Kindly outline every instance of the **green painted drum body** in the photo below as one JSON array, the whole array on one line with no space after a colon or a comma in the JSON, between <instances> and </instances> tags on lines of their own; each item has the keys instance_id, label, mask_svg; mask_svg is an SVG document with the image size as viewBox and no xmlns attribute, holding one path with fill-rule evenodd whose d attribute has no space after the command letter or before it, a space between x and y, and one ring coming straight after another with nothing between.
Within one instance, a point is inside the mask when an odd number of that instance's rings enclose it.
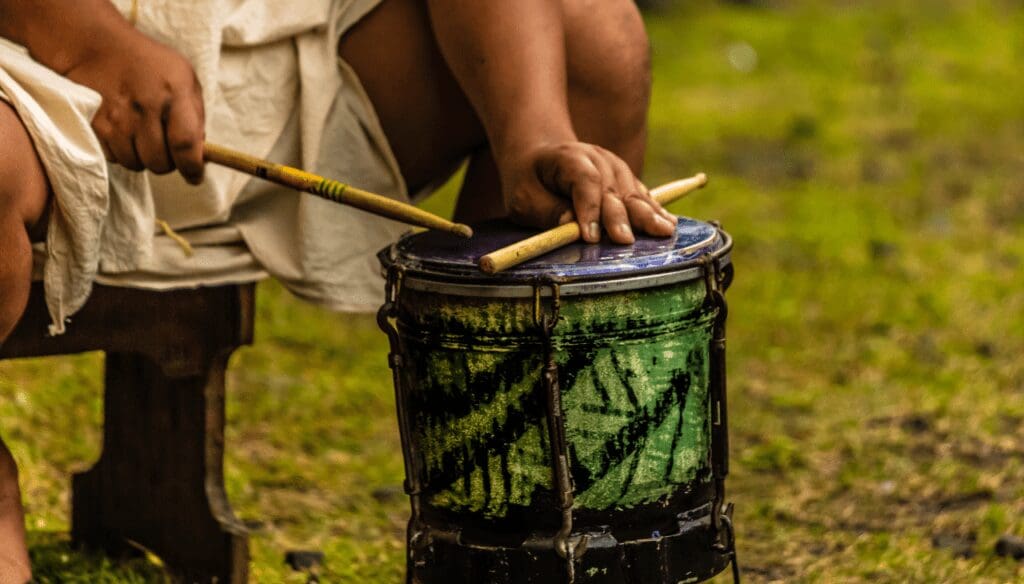
<instances>
[{"instance_id":1,"label":"green painted drum body","mask_svg":"<svg viewBox=\"0 0 1024 584\"><path fill-rule=\"evenodd\" d=\"M413 582L642 582L654 584L705 579L727 566L732 536L720 534L722 473L712 445L723 440L724 368L714 344L724 325L724 301L717 302L731 274L728 235L707 224L683 219L674 240L643 239L633 246L575 246L498 276L485 276L472 269L474 259L524 235L503 224L484 225L472 246L439 234L412 235L380 254L392 287L382 321L391 335L396 388L413 517L410 523L408 581Z\"/></svg>"}]
</instances>

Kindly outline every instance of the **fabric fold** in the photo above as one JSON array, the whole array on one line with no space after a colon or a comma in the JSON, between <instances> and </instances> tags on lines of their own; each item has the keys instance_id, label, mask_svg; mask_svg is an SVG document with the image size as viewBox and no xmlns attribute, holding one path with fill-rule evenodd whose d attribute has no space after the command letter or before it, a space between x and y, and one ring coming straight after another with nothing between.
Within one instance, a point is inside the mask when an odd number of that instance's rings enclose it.
<instances>
[{"instance_id":1,"label":"fabric fold","mask_svg":"<svg viewBox=\"0 0 1024 584\"><path fill-rule=\"evenodd\" d=\"M53 205L48 227L46 246L47 252L43 273L47 304L52 321L50 335L64 333L67 318L83 305L89 294L99 266L99 250L109 209L108 174L101 147L89 124L101 102L100 96L93 91L75 84L36 63L23 49L3 40L0 45L0 93L14 108L27 129L48 176L53 195Z\"/></svg>"}]
</instances>

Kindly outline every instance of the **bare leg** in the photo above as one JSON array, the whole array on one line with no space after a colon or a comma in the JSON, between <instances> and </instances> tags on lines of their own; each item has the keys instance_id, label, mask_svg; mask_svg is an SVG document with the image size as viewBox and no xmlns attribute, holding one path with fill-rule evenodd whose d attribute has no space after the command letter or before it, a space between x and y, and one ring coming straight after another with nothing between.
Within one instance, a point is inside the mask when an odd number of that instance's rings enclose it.
<instances>
[{"instance_id":1,"label":"bare leg","mask_svg":"<svg viewBox=\"0 0 1024 584\"><path fill-rule=\"evenodd\" d=\"M455 213L460 220L473 221L505 215L498 175L481 123L448 68L436 44L422 0L387 0L349 32L339 45L339 53L355 68L372 100L407 182L413 190L436 179L437 175L468 156L472 159ZM632 0L562 0L566 12L567 58L570 109L575 129L581 140L595 143L617 154L639 174L643 163L650 84L648 43L642 20Z\"/></svg>"},{"instance_id":2,"label":"bare leg","mask_svg":"<svg viewBox=\"0 0 1024 584\"><path fill-rule=\"evenodd\" d=\"M6 446L0 440L0 584L24 584L31 576L30 567L25 540L24 516L20 498L17 470L14 460Z\"/></svg>"},{"instance_id":3,"label":"bare leg","mask_svg":"<svg viewBox=\"0 0 1024 584\"><path fill-rule=\"evenodd\" d=\"M339 53L356 71L375 108L410 191L414 192L436 179L439 173L454 167L470 153L484 145L486 139L482 125L442 57L429 24L429 18L424 0L385 0L344 36L339 45Z\"/></svg>"},{"instance_id":4,"label":"bare leg","mask_svg":"<svg viewBox=\"0 0 1024 584\"><path fill-rule=\"evenodd\" d=\"M640 176L646 148L647 118L651 84L648 40L640 14L631 0L563 0L563 8L566 12L567 55L570 112L575 130L582 141L597 144L617 154ZM498 170L489 148L483 148L473 153L455 213L460 221L473 221L502 216L507 213L501 201Z\"/></svg>"},{"instance_id":5,"label":"bare leg","mask_svg":"<svg viewBox=\"0 0 1024 584\"><path fill-rule=\"evenodd\" d=\"M48 198L48 187L45 174L28 135L14 111L8 104L0 101L0 344L8 336L19 320L27 302L31 275L31 236L42 236L41 223ZM21 503L16 465L11 453L0 438L0 584L23 584L32 576L25 541L24 515Z\"/></svg>"}]
</instances>

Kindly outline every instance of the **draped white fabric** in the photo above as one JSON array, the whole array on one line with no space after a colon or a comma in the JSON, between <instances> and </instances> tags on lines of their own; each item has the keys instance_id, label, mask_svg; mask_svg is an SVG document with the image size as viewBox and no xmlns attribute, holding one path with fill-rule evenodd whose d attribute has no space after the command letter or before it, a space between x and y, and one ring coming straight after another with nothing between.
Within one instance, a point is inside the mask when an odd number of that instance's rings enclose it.
<instances>
[{"instance_id":1,"label":"draped white fabric","mask_svg":"<svg viewBox=\"0 0 1024 584\"><path fill-rule=\"evenodd\" d=\"M93 281L125 286L163 289L251 281L273 274L300 297L336 310L369 310L378 307L383 287L373 253L403 232L401 225L208 164L205 183L193 187L175 174L160 177L107 164L88 123L101 102L97 93L60 77L28 57L19 47L0 41L0 95L13 104L28 127L49 176L56 198L46 245L37 250L37 269L44 281L55 334L63 332L66 320L85 302ZM204 90L208 141L297 166L405 201L407 190L375 113L354 72L335 55L339 36L378 4L381 0L138 0L137 28L180 51L192 62ZM189 257L156 227L158 219L166 221L195 247L195 255ZM114 4L128 17L132 0L114 0Z\"/></svg>"}]
</instances>

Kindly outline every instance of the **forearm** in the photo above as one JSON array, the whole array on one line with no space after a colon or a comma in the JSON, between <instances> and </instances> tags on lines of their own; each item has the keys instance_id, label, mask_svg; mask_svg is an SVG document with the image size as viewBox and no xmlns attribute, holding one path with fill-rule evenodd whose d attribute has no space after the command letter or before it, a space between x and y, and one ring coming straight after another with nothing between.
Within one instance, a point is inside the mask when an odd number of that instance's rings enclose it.
<instances>
[{"instance_id":1,"label":"forearm","mask_svg":"<svg viewBox=\"0 0 1024 584\"><path fill-rule=\"evenodd\" d=\"M26 47L34 59L60 73L65 73L73 67L100 42L109 42L112 35L133 30L131 26L108 0L0 0L0 35Z\"/></svg>"},{"instance_id":2,"label":"forearm","mask_svg":"<svg viewBox=\"0 0 1024 584\"><path fill-rule=\"evenodd\" d=\"M427 0L436 37L445 59L483 122L493 149L499 157L504 153L550 143L576 140L568 110L564 28L560 2L553 0Z\"/></svg>"}]
</instances>

